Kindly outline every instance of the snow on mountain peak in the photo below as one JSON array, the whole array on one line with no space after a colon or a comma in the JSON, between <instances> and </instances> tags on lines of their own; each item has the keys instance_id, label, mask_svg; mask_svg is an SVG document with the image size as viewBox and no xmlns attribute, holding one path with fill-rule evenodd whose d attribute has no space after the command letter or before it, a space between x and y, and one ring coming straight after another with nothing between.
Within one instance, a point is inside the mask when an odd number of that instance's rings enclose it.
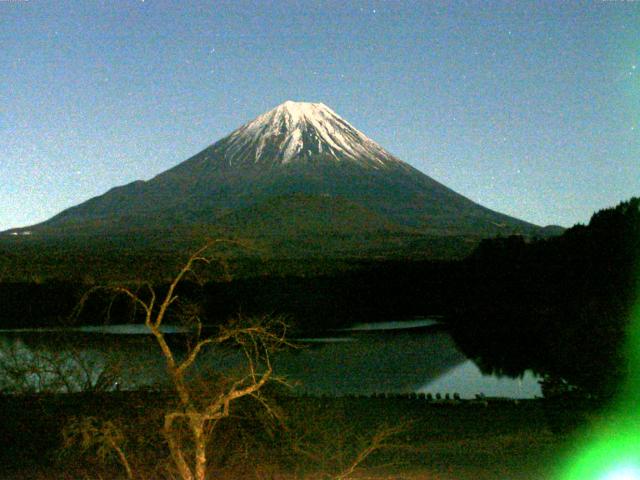
<instances>
[{"instance_id":1,"label":"snow on mountain peak","mask_svg":"<svg viewBox=\"0 0 640 480\"><path fill-rule=\"evenodd\" d=\"M291 119L299 120L305 117L311 117L321 115L328 113L337 116L329 107L322 103L298 102L288 100L279 105L270 112L277 112L280 114L287 114Z\"/></svg>"},{"instance_id":2,"label":"snow on mountain peak","mask_svg":"<svg viewBox=\"0 0 640 480\"><path fill-rule=\"evenodd\" d=\"M225 158L232 164L248 162L258 163L275 155L277 163L287 163L319 154L335 161L351 160L375 168L379 168L389 163L402 163L365 135L351 125L323 103L317 103L286 101L244 125L229 135L225 140Z\"/></svg>"}]
</instances>

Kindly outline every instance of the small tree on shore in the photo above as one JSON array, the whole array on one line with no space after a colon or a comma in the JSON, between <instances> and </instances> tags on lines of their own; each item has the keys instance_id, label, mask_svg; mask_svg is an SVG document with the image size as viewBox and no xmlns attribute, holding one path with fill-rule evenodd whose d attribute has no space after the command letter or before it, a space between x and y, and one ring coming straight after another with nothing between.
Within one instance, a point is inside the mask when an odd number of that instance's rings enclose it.
<instances>
[{"instance_id":1,"label":"small tree on shore","mask_svg":"<svg viewBox=\"0 0 640 480\"><path fill-rule=\"evenodd\" d=\"M192 254L171 282L163 295L158 295L153 286L145 284L142 289L135 291L125 287L97 287L90 290L83 299L79 309L94 291L105 288L128 297L136 305L142 309L145 324L155 339L162 354L170 381L177 398L176 405L165 410L162 432L168 446L171 457L181 480L205 480L207 469L207 447L211 432L220 420L229 416L232 402L244 397L252 397L260 401L272 415L276 413L262 396L260 391L269 381L280 380L274 376L271 354L287 345L285 323L279 318L240 319L220 327L216 335L203 337L201 321L196 312L191 313L188 323L193 330L193 338L185 354L177 354L163 333L163 325L170 307L178 301L177 286L188 276L194 274L194 267L198 264L209 264L212 258L205 255L219 240L208 244ZM231 346L241 352L244 363L243 373L235 378L227 378L219 371L216 383L203 386L195 377L193 368L196 361L206 348L221 347L225 345Z\"/></svg>"}]
</instances>

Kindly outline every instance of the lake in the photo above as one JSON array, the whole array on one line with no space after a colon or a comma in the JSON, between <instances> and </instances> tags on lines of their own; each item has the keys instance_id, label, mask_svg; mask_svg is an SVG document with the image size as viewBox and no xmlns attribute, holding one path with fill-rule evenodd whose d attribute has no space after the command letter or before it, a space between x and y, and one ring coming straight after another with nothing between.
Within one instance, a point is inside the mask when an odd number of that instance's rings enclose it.
<instances>
[{"instance_id":1,"label":"lake","mask_svg":"<svg viewBox=\"0 0 640 480\"><path fill-rule=\"evenodd\" d=\"M363 395L419 392L473 398L480 393L489 397L532 398L542 395L536 378L529 373L519 380L482 375L478 368L459 351L449 333L438 322L439 318L431 317L398 322L364 323L329 332L328 336L294 339L303 347L278 353L273 359L275 371L296 385L294 392L321 395ZM0 390L7 392L26 390L74 391L85 388L131 389L164 387L167 383L163 360L154 339L143 325L80 326L72 329L22 329L0 330ZM239 363L238 353L223 355L220 350L211 349L201 356L195 368L200 372L231 369ZM168 326L164 330L168 338L183 332L180 328Z\"/></svg>"}]
</instances>

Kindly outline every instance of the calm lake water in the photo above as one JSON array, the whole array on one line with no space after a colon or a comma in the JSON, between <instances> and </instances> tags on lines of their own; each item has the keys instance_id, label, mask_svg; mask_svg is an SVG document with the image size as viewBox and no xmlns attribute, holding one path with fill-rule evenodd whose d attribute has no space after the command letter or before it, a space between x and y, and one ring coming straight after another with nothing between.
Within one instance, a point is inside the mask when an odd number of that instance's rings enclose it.
<instances>
[{"instance_id":1,"label":"calm lake water","mask_svg":"<svg viewBox=\"0 0 640 480\"><path fill-rule=\"evenodd\" d=\"M275 371L296 385L294 392L332 395L421 392L444 395L457 393L463 398L472 398L477 395L517 398L532 398L541 394L537 379L529 374L520 379L504 379L482 375L478 368L459 351L451 337L437 322L437 317L399 322L365 323L334 331L326 337L297 339L304 347L278 353L273 360ZM71 330L49 329L0 330L0 389L4 391L35 390L76 390L94 385L104 388L119 389L151 388L166 385L163 359L154 340L143 325L111 325L103 326L79 327ZM224 354L219 350L210 350L201 356L196 368L201 373L222 369L227 371L237 367L241 360L236 353ZM166 327L167 336L180 332L180 328Z\"/></svg>"}]
</instances>

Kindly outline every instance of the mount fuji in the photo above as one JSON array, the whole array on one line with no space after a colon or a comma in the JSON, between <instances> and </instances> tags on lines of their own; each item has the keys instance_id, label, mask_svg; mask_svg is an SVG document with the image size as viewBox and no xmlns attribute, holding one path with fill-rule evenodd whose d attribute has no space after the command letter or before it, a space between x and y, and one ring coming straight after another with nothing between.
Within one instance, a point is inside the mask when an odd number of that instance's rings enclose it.
<instances>
[{"instance_id":1,"label":"mount fuji","mask_svg":"<svg viewBox=\"0 0 640 480\"><path fill-rule=\"evenodd\" d=\"M357 129L324 104L287 101L249 122L189 159L147 181L138 181L112 189L102 195L63 211L41 224L8 232L16 234L27 231L34 235L116 235L125 232L167 232L176 236L196 230L242 237L267 239L266 243L334 243L340 238L360 238L359 248L366 248L367 238L377 238L376 242L390 248L399 238L434 237L486 237L502 234L540 235L544 229L479 205L441 184L397 158ZM352 248L348 247L334 245L339 251Z\"/></svg>"}]
</instances>

